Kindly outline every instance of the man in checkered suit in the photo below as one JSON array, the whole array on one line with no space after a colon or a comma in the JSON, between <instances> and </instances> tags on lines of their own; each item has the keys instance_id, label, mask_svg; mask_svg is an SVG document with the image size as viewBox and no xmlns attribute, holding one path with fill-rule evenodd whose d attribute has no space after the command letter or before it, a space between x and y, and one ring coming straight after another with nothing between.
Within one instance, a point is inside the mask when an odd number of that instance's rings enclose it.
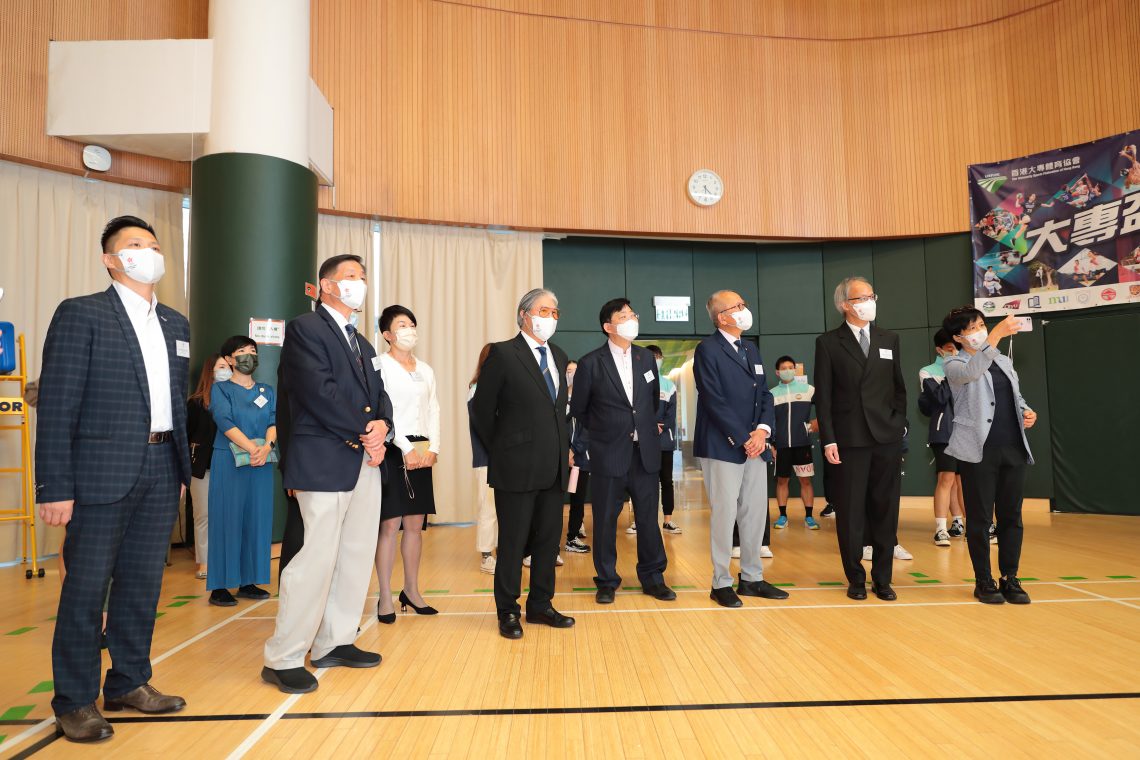
<instances>
[{"instance_id":1,"label":"man in checkered suit","mask_svg":"<svg viewBox=\"0 0 1140 760\"><path fill-rule=\"evenodd\" d=\"M118 711L127 707L147 713L173 712L186 706L183 698L163 695L151 686L150 649L168 542L177 513L180 491L189 482L190 462L184 412L189 360L189 327L185 316L157 302L153 288L164 272L164 261L152 227L140 218L126 216L110 220L101 237L102 259L114 283L106 291L63 301L52 319L43 349L36 446L36 490L41 518L49 525L67 527L62 553L67 571L61 592L52 651L55 694L52 703L59 731L74 741L96 741L112 737L113 730L94 705L100 690L102 609L107 601L107 646L112 664L103 683L104 711Z\"/></svg>"}]
</instances>

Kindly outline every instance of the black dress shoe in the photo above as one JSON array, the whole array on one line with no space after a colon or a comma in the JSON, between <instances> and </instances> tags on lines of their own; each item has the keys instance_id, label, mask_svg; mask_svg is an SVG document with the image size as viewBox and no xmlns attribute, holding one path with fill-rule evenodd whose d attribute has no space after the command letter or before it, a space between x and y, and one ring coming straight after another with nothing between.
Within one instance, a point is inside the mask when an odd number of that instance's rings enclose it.
<instances>
[{"instance_id":1,"label":"black dress shoe","mask_svg":"<svg viewBox=\"0 0 1140 760\"><path fill-rule=\"evenodd\" d=\"M615 600L615 590L612 588L604 588L598 588L596 595L596 602L599 604L612 604Z\"/></svg>"},{"instance_id":2,"label":"black dress shoe","mask_svg":"<svg viewBox=\"0 0 1140 760\"><path fill-rule=\"evenodd\" d=\"M237 605L237 601L228 589L215 589L210 593L209 601L209 605L228 607Z\"/></svg>"},{"instance_id":3,"label":"black dress shoe","mask_svg":"<svg viewBox=\"0 0 1140 760\"><path fill-rule=\"evenodd\" d=\"M739 596L749 596L769 599L780 600L789 598L789 593L763 580L757 581L745 581L740 577L737 592Z\"/></svg>"},{"instance_id":4,"label":"black dress shoe","mask_svg":"<svg viewBox=\"0 0 1140 760\"><path fill-rule=\"evenodd\" d=\"M890 585L880 586L872 584L872 591L878 599L885 601L894 601L897 599L897 595L891 587Z\"/></svg>"},{"instance_id":5,"label":"black dress shoe","mask_svg":"<svg viewBox=\"0 0 1140 760\"><path fill-rule=\"evenodd\" d=\"M523 633L520 621L520 617L518 613L510 613L499 617L499 631L501 636L510 639L522 639Z\"/></svg>"},{"instance_id":6,"label":"black dress shoe","mask_svg":"<svg viewBox=\"0 0 1140 760\"><path fill-rule=\"evenodd\" d=\"M262 680L278 687L281 692L293 694L308 693L316 690L318 686L317 680L308 670L303 667L276 670L264 666L261 674Z\"/></svg>"},{"instance_id":7,"label":"black dress shoe","mask_svg":"<svg viewBox=\"0 0 1140 760\"><path fill-rule=\"evenodd\" d=\"M846 593L847 597L854 600L867 600L867 592L864 584L850 584Z\"/></svg>"},{"instance_id":8,"label":"black dress shoe","mask_svg":"<svg viewBox=\"0 0 1140 760\"><path fill-rule=\"evenodd\" d=\"M382 659L381 654L364 651L351 644L336 647L323 657L311 660L314 668L325 668L339 666L357 668L369 668L379 666Z\"/></svg>"},{"instance_id":9,"label":"black dress shoe","mask_svg":"<svg viewBox=\"0 0 1140 760\"><path fill-rule=\"evenodd\" d=\"M973 594L979 601L985 604L1004 604L1006 600L1003 594L999 590L997 585L992 578L982 581L976 582Z\"/></svg>"},{"instance_id":10,"label":"black dress shoe","mask_svg":"<svg viewBox=\"0 0 1140 760\"><path fill-rule=\"evenodd\" d=\"M262 589L255 585L249 584L240 587L234 596L241 598L245 598L253 600L262 600L270 598L270 594L266 590Z\"/></svg>"},{"instance_id":11,"label":"black dress shoe","mask_svg":"<svg viewBox=\"0 0 1140 760\"><path fill-rule=\"evenodd\" d=\"M1017 578L1012 576L1008 578L1001 578L999 582L999 589L1006 602L1013 604L1029 604L1031 601L1029 595L1025 592Z\"/></svg>"},{"instance_id":12,"label":"black dress shoe","mask_svg":"<svg viewBox=\"0 0 1140 760\"><path fill-rule=\"evenodd\" d=\"M527 612L526 617L527 624L538 624L547 625L554 628L566 628L573 627L575 623L575 619L561 614L552 607L548 607L545 611L538 613Z\"/></svg>"},{"instance_id":13,"label":"black dress shoe","mask_svg":"<svg viewBox=\"0 0 1140 760\"><path fill-rule=\"evenodd\" d=\"M91 704L61 715L56 715L56 731L72 742L87 743L101 741L112 737L114 733L113 729L93 704Z\"/></svg>"},{"instance_id":14,"label":"black dress shoe","mask_svg":"<svg viewBox=\"0 0 1140 760\"><path fill-rule=\"evenodd\" d=\"M672 601L676 600L677 596L674 590L669 588L666 584L663 583L650 586L643 586L642 591L644 594L649 595L661 601Z\"/></svg>"},{"instance_id":15,"label":"black dress shoe","mask_svg":"<svg viewBox=\"0 0 1140 760\"><path fill-rule=\"evenodd\" d=\"M730 608L738 608L743 606L742 602L732 587L731 586L720 588L713 588L709 597L722 606Z\"/></svg>"}]
</instances>

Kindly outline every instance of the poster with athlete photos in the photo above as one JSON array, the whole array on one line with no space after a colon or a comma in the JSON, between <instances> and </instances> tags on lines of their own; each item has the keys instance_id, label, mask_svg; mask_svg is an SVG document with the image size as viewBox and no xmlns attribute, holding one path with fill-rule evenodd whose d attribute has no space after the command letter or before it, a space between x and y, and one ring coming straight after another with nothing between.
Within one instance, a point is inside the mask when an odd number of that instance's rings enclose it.
<instances>
[{"instance_id":1,"label":"poster with athlete photos","mask_svg":"<svg viewBox=\"0 0 1140 760\"><path fill-rule=\"evenodd\" d=\"M969 177L975 306L987 314L1015 313L1019 314L1083 308L1140 301L1140 130L1078 145L995 163L968 166Z\"/></svg>"}]
</instances>

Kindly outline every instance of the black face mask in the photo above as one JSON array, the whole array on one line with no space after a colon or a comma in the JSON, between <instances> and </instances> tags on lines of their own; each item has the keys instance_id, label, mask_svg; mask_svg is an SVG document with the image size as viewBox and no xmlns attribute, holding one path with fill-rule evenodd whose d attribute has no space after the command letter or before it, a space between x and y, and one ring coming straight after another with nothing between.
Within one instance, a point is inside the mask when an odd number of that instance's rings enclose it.
<instances>
[{"instance_id":1,"label":"black face mask","mask_svg":"<svg viewBox=\"0 0 1140 760\"><path fill-rule=\"evenodd\" d=\"M235 369L239 372L246 375L251 375L257 368L259 364L259 360L257 354L243 354L234 357Z\"/></svg>"}]
</instances>

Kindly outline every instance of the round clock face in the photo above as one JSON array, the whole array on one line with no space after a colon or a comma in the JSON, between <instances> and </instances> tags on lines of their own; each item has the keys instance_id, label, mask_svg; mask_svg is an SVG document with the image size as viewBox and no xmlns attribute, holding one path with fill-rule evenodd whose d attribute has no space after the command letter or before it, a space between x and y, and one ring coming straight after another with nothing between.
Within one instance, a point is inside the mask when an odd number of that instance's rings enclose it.
<instances>
[{"instance_id":1,"label":"round clock face","mask_svg":"<svg viewBox=\"0 0 1140 760\"><path fill-rule=\"evenodd\" d=\"M689 179L687 187L689 198L695 203L701 206L712 206L721 200L724 190L723 180L713 170L701 169L694 172Z\"/></svg>"}]
</instances>

